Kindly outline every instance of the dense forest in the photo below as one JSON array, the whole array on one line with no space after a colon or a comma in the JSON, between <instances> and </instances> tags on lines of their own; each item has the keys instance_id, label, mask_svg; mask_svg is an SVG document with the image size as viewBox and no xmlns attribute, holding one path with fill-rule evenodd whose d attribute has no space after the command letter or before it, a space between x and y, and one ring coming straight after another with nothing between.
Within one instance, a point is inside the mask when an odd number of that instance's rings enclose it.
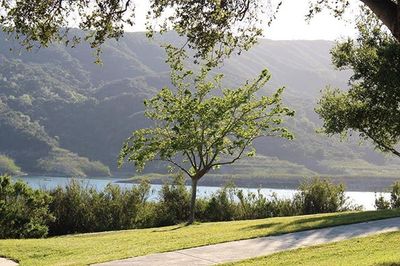
<instances>
[{"instance_id":1,"label":"dense forest","mask_svg":"<svg viewBox=\"0 0 400 266\"><path fill-rule=\"evenodd\" d=\"M148 123L143 116L144 99L151 97L161 88L169 85L169 67L164 63L165 53L157 42L149 42L143 33L130 33L118 41L109 41L104 45L101 56L102 64L94 64L95 58L89 47L81 45L73 49L55 45L45 49L34 49L28 52L15 43L7 41L5 34L0 36L0 172L21 173L33 173L82 176L97 176L133 174L133 167L117 168L117 157L123 141L136 129L143 127ZM287 123L297 138L293 141L266 138L259 140L256 145L258 154L255 158L243 160L233 167L219 170L213 174L243 177L299 177L317 175L348 176L394 177L400 168L392 159L374 151L368 143L360 144L352 139L343 141L316 133L321 123L314 111L320 92L326 85L346 87L350 73L335 71L331 65L329 50L335 44L327 41L280 41L260 40L259 44L250 51L226 61L222 69L230 86L242 84L245 80L256 77L263 68L268 67L273 77L263 93L270 94L277 87L286 86L283 99L287 105L296 110L296 116ZM154 165L147 171L156 172L166 171L159 165ZM173 33L165 36L169 41L178 42Z\"/></svg>"}]
</instances>

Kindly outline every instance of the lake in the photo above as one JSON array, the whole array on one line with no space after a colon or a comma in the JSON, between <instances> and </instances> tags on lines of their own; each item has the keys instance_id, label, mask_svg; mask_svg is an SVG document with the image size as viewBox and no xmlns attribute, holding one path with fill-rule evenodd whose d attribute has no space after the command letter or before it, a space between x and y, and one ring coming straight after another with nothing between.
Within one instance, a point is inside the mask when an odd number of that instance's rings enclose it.
<instances>
[{"instance_id":1,"label":"lake","mask_svg":"<svg viewBox=\"0 0 400 266\"><path fill-rule=\"evenodd\" d=\"M20 179L28 183L31 187L36 188L50 189L66 185L70 180L70 178L64 177L55 177L33 176L23 176L16 179ZM354 204L361 205L363 206L365 210L374 210L375 194L374 192L346 191L346 195L351 199ZM88 179L78 179L85 185L94 187L99 190L104 189L105 186L110 183L116 184L123 188L129 188L137 184L127 183L117 183L121 179L109 178L92 178ZM277 194L278 198L291 198L296 192L296 190L288 189L264 188L259 189L264 196L269 196L273 193ZM202 186L198 186L198 196L202 197L210 195L218 190L220 187ZM151 184L152 192L150 198L152 200L156 200L158 192L161 189L162 185ZM241 188L245 191L257 192L257 189ZM390 193L382 193L386 199L390 198Z\"/></svg>"}]
</instances>

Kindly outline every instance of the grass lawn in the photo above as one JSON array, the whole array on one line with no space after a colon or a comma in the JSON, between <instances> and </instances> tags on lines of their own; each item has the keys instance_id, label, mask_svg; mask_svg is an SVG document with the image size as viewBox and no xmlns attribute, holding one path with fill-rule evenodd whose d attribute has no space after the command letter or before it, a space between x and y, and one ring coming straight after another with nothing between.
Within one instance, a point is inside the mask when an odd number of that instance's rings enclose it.
<instances>
[{"instance_id":1,"label":"grass lawn","mask_svg":"<svg viewBox=\"0 0 400 266\"><path fill-rule=\"evenodd\" d=\"M276 218L242 221L197 224L189 226L174 226L157 228L74 235L44 239L12 240L0 240L0 256L11 258L18 261L22 265L83 265L155 253L230 241L291 232L359 222L400 216L400 210L387 210L385 211L353 212Z\"/></svg>"},{"instance_id":2,"label":"grass lawn","mask_svg":"<svg viewBox=\"0 0 400 266\"><path fill-rule=\"evenodd\" d=\"M392 232L373 236L353 239L330 244L326 244L322 245L277 253L273 255L247 260L237 263L225 264L228 265L242 266L251 265L320 265L324 265L328 266L335 265L355 265L359 266L366 265L389 266L400 266L400 232Z\"/></svg>"}]
</instances>

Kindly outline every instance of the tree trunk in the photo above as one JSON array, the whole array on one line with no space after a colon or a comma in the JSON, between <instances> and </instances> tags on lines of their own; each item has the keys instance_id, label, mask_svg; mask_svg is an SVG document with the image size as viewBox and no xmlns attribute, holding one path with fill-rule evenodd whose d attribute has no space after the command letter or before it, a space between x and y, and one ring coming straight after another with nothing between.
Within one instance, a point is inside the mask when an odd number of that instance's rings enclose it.
<instances>
[{"instance_id":1,"label":"tree trunk","mask_svg":"<svg viewBox=\"0 0 400 266\"><path fill-rule=\"evenodd\" d=\"M397 7L397 19L396 26L397 32L395 34L396 39L400 42L400 1L398 0Z\"/></svg>"},{"instance_id":2,"label":"tree trunk","mask_svg":"<svg viewBox=\"0 0 400 266\"><path fill-rule=\"evenodd\" d=\"M396 3L391 0L361 0L364 4L368 6L377 16L389 29L392 33L395 38L400 42L400 2Z\"/></svg>"},{"instance_id":3,"label":"tree trunk","mask_svg":"<svg viewBox=\"0 0 400 266\"><path fill-rule=\"evenodd\" d=\"M195 205L196 201L197 187L198 178L192 178L192 192L191 197L190 214L190 218L189 216L188 224L193 224L193 223L195 220Z\"/></svg>"}]
</instances>

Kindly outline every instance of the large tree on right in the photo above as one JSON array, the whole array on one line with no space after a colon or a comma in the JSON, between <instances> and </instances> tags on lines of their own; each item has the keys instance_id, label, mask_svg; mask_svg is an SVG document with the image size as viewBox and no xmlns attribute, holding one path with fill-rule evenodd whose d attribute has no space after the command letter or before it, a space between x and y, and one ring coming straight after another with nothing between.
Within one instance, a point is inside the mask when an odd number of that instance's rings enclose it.
<instances>
[{"instance_id":1,"label":"large tree on right","mask_svg":"<svg viewBox=\"0 0 400 266\"><path fill-rule=\"evenodd\" d=\"M345 135L357 132L363 138L372 140L377 149L400 156L398 145L400 140L400 44L393 35L389 33L379 20L373 14L367 14L358 22L359 37L355 40L348 40L337 45L332 51L332 62L338 69L350 69L353 73L350 79L348 92L330 88L326 89L317 107L316 111L324 121L323 129L328 135L339 134Z\"/></svg>"}]
</instances>

